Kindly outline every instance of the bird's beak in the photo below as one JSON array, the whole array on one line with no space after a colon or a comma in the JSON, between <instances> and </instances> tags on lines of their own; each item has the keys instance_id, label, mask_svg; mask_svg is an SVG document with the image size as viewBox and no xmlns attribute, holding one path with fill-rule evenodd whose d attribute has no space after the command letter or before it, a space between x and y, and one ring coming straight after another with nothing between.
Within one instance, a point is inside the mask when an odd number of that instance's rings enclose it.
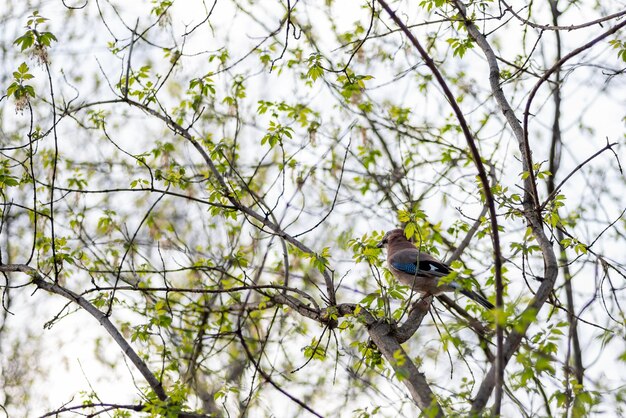
<instances>
[{"instance_id":1,"label":"bird's beak","mask_svg":"<svg viewBox=\"0 0 626 418\"><path fill-rule=\"evenodd\" d=\"M383 248L384 246L384 242L382 241L378 243L376 247L377 248Z\"/></svg>"}]
</instances>

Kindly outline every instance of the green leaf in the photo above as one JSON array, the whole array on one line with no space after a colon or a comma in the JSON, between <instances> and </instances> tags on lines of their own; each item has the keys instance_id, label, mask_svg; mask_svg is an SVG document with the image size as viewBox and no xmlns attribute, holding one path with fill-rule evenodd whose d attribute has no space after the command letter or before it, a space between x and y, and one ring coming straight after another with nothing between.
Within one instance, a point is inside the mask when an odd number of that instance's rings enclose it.
<instances>
[{"instance_id":1,"label":"green leaf","mask_svg":"<svg viewBox=\"0 0 626 418\"><path fill-rule=\"evenodd\" d=\"M34 44L35 40L33 33L31 31L27 31L23 36L17 38L14 42L14 44L20 47L21 52L29 48Z\"/></svg>"},{"instance_id":2,"label":"green leaf","mask_svg":"<svg viewBox=\"0 0 626 418\"><path fill-rule=\"evenodd\" d=\"M28 65L24 62L22 62L18 68L18 72L23 75L27 73L29 69Z\"/></svg>"},{"instance_id":3,"label":"green leaf","mask_svg":"<svg viewBox=\"0 0 626 418\"><path fill-rule=\"evenodd\" d=\"M360 305L367 307L370 306L373 301L377 298L379 297L379 292L378 291L369 294L359 302L359 306Z\"/></svg>"}]
</instances>

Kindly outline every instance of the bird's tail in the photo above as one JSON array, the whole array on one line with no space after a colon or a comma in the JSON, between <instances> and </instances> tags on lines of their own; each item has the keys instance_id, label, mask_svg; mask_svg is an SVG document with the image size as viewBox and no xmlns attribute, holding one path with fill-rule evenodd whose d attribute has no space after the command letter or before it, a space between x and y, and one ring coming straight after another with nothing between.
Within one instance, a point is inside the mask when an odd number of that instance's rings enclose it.
<instances>
[{"instance_id":1,"label":"bird's tail","mask_svg":"<svg viewBox=\"0 0 626 418\"><path fill-rule=\"evenodd\" d=\"M475 292L469 290L463 289L458 290L464 295L468 297L484 307L490 310L495 308L495 306L486 299L486 298L479 294Z\"/></svg>"}]
</instances>

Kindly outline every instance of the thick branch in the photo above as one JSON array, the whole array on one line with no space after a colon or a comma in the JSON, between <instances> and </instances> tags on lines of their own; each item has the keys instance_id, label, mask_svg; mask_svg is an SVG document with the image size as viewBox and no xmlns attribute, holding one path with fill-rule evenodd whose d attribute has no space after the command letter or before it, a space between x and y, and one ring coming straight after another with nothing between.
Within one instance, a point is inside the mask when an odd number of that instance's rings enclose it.
<instances>
[{"instance_id":1,"label":"thick branch","mask_svg":"<svg viewBox=\"0 0 626 418\"><path fill-rule=\"evenodd\" d=\"M403 325L402 325L396 329L395 334L396 338L399 343L402 343L406 341L417 331L428 312L433 299L431 295L429 297L416 301L412 306L409 314Z\"/></svg>"},{"instance_id":2,"label":"thick branch","mask_svg":"<svg viewBox=\"0 0 626 418\"><path fill-rule=\"evenodd\" d=\"M414 303L411 312L402 326L396 328L385 322L378 321L368 311L361 309L358 315L367 326L370 337L382 354L398 375L403 377L402 382L408 389L417 405L423 412L436 412L434 416L442 416L441 408L437 402L424 376L402 348L401 343L407 340L416 332L429 309L432 297ZM288 305L302 315L319 322L326 323L333 317L341 317L349 315L353 315L358 305L352 304L340 304L335 307L319 310L303 303L294 297L279 293L272 298L277 303Z\"/></svg>"},{"instance_id":3,"label":"thick branch","mask_svg":"<svg viewBox=\"0 0 626 418\"><path fill-rule=\"evenodd\" d=\"M420 372L417 367L402 347L395 336L393 329L388 323L378 321L372 324L368 328L370 337L381 353L391 365L399 379L409 390L414 400L426 416L437 417L444 417L442 410L435 397L423 373Z\"/></svg>"}]
</instances>

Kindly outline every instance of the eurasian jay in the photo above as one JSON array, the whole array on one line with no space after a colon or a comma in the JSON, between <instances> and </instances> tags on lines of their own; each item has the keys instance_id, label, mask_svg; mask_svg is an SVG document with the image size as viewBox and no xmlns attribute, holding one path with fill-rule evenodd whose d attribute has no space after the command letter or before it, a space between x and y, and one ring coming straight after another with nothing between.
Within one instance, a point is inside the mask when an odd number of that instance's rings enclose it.
<instances>
[{"instance_id":1,"label":"eurasian jay","mask_svg":"<svg viewBox=\"0 0 626 418\"><path fill-rule=\"evenodd\" d=\"M449 267L428 253L422 252L406 238L402 229L394 229L387 232L377 247L387 249L387 258L388 268L401 283L412 286L415 291L426 294L437 295L447 291L458 291L489 310L495 306L482 296L470 290L464 289L459 283L451 282L440 284L439 280L453 271Z\"/></svg>"}]
</instances>

